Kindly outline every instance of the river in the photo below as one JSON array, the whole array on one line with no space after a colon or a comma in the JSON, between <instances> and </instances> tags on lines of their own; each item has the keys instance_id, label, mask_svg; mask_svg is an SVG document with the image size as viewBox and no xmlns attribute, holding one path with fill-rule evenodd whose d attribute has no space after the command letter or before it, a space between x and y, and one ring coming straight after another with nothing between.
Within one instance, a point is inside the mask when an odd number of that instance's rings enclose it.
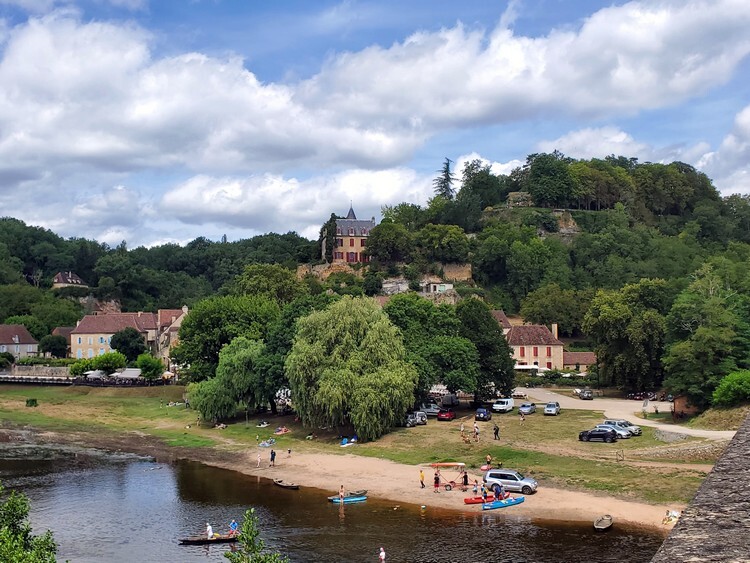
<instances>
[{"instance_id":1,"label":"river","mask_svg":"<svg viewBox=\"0 0 750 563\"><path fill-rule=\"evenodd\" d=\"M512 515L512 508L497 511L457 513L445 510L405 506L375 499L340 509L325 500L328 492L315 489L284 490L266 480L191 462L158 463L131 455L115 455L93 450L0 444L0 480L7 489L18 489L31 499L31 521L35 534L51 528L59 547L58 560L79 563L221 562L227 546L179 546L177 540L180 536L202 534L208 521L216 531L224 531L231 518L240 521L247 507L254 507L259 518L261 534L267 546L282 552L295 562L375 562L381 545L385 547L389 562L645 562L651 560L663 539L658 535L616 525L609 533L596 534L592 526L539 523Z\"/></svg>"}]
</instances>

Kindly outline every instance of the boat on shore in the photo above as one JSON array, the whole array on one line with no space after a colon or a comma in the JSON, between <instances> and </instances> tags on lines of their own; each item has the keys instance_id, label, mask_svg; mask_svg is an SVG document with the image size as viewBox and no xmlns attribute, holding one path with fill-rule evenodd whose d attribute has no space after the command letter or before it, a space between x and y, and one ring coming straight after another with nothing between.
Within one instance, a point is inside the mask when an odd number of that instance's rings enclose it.
<instances>
[{"instance_id":1,"label":"boat on shore","mask_svg":"<svg viewBox=\"0 0 750 563\"><path fill-rule=\"evenodd\" d=\"M299 489L299 485L295 483L285 482L284 480L280 479L274 479L273 481L275 485L279 486L283 488L296 490Z\"/></svg>"},{"instance_id":2,"label":"boat on shore","mask_svg":"<svg viewBox=\"0 0 750 563\"><path fill-rule=\"evenodd\" d=\"M501 500L493 501L482 505L482 510L492 510L516 505L524 502L525 498L524 496L519 496L514 498L509 498Z\"/></svg>"},{"instance_id":3,"label":"boat on shore","mask_svg":"<svg viewBox=\"0 0 750 563\"><path fill-rule=\"evenodd\" d=\"M594 521L594 527L596 531L601 532L605 531L611 528L613 524L613 518L610 514L606 514L601 516Z\"/></svg>"},{"instance_id":4,"label":"boat on shore","mask_svg":"<svg viewBox=\"0 0 750 563\"><path fill-rule=\"evenodd\" d=\"M216 534L210 539L206 536L191 536L179 539L180 545L202 545L213 544L232 543L238 541L238 535L224 535Z\"/></svg>"},{"instance_id":5,"label":"boat on shore","mask_svg":"<svg viewBox=\"0 0 750 563\"><path fill-rule=\"evenodd\" d=\"M346 496L342 499L337 496L329 497L328 498L329 501L335 504L340 504L342 503L347 504L354 503L363 502L367 500L367 496L362 495L360 496Z\"/></svg>"}]
</instances>

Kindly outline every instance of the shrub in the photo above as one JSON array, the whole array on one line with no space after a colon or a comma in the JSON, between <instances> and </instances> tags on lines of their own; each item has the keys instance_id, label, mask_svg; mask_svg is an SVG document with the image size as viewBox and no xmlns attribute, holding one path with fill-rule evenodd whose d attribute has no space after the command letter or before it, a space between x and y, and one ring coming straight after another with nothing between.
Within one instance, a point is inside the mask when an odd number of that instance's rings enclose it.
<instances>
[{"instance_id":1,"label":"shrub","mask_svg":"<svg viewBox=\"0 0 750 563\"><path fill-rule=\"evenodd\" d=\"M36 398L27 398L26 401L26 407L36 407L38 406L38 402Z\"/></svg>"},{"instance_id":2,"label":"shrub","mask_svg":"<svg viewBox=\"0 0 750 563\"><path fill-rule=\"evenodd\" d=\"M716 389L713 394L713 405L727 407L735 406L742 403L750 401L750 370L742 370L728 374L723 378Z\"/></svg>"}]
</instances>

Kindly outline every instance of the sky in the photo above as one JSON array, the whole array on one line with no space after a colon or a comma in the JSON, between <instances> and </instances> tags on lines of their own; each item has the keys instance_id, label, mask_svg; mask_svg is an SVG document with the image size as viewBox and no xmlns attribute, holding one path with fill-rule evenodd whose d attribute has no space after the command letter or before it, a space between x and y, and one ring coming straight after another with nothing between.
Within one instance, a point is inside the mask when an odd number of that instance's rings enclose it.
<instances>
[{"instance_id":1,"label":"sky","mask_svg":"<svg viewBox=\"0 0 750 563\"><path fill-rule=\"evenodd\" d=\"M575 159L615 154L652 162L685 161L707 174L723 195L750 193L750 3L746 0L659 0L610 3L591 0L367 0L319 1L161 0L0 0L0 214L50 229L64 237L86 237L114 246L125 240L129 248L187 242L197 238L238 240L269 232L295 232L313 239L332 212L344 216L351 202L359 218L380 217L382 206L407 202L426 205L445 157L452 160L458 176L466 161L480 158L502 175L522 164L528 154L558 150Z\"/></svg>"}]
</instances>

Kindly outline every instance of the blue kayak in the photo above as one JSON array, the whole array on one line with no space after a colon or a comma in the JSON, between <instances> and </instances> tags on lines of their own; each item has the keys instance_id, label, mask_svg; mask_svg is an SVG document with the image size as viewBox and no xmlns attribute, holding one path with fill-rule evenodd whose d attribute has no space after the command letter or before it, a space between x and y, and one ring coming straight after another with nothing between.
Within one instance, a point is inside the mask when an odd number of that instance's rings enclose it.
<instances>
[{"instance_id":1,"label":"blue kayak","mask_svg":"<svg viewBox=\"0 0 750 563\"><path fill-rule=\"evenodd\" d=\"M345 496L343 499L344 504L352 503L363 502L367 500L367 496L361 495L363 496ZM336 496L334 497L329 497L329 500L335 504L340 504L343 500Z\"/></svg>"},{"instance_id":2,"label":"blue kayak","mask_svg":"<svg viewBox=\"0 0 750 563\"><path fill-rule=\"evenodd\" d=\"M491 510L516 505L524 502L525 498L524 496L519 496L519 497L503 499L483 504L482 507L483 510Z\"/></svg>"}]
</instances>

